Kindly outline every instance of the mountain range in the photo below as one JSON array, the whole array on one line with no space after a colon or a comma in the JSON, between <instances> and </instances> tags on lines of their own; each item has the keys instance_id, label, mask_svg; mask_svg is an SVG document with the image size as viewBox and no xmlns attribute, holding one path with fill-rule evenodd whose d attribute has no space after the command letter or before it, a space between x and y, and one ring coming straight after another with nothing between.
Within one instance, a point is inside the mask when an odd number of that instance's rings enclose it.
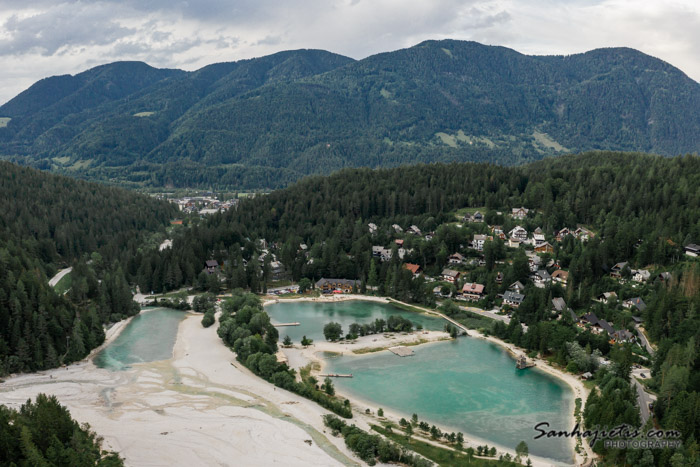
<instances>
[{"instance_id":1,"label":"mountain range","mask_svg":"<svg viewBox=\"0 0 700 467\"><path fill-rule=\"evenodd\" d=\"M675 67L630 48L599 49L570 56L527 56L507 48L462 41L427 41L413 47L357 60L320 50L287 51L255 59L210 65L193 72L154 68L142 62L118 62L97 67L76 75L45 78L0 107L0 158L75 176L133 186L209 187L215 189L265 189L282 187L308 174L328 173L344 167L389 167L418 162L487 161L505 165L515 165L559 154L589 150L639 151L668 155L700 152L700 85Z\"/></svg>"}]
</instances>

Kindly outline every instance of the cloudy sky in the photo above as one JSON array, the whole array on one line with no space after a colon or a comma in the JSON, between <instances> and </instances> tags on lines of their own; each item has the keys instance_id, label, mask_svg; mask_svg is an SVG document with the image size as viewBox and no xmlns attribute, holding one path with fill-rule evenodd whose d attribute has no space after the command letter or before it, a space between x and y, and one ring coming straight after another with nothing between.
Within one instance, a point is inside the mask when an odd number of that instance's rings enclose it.
<instances>
[{"instance_id":1,"label":"cloudy sky","mask_svg":"<svg viewBox=\"0 0 700 467\"><path fill-rule=\"evenodd\" d=\"M696 81L700 81L700 0L322 0L1 0L0 5L0 105L41 78L59 74L74 74L100 64L120 60L142 60L154 66L193 70L210 63L255 57L289 49L320 48L359 59L375 53L411 46L424 40L447 38L473 40L486 44L507 46L526 54L572 54L600 47L625 46L635 48L675 65Z\"/></svg>"}]
</instances>

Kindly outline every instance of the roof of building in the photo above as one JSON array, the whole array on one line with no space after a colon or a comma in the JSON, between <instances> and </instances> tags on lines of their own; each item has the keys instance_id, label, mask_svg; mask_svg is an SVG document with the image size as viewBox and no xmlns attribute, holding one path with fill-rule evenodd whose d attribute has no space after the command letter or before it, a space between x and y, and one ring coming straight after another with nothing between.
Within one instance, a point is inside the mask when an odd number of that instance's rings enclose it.
<instances>
[{"instance_id":1,"label":"roof of building","mask_svg":"<svg viewBox=\"0 0 700 467\"><path fill-rule=\"evenodd\" d=\"M646 309L646 305L642 298L640 297L636 297L634 298L626 299L624 303L628 304L631 306L635 306L639 311L643 311Z\"/></svg>"},{"instance_id":2,"label":"roof of building","mask_svg":"<svg viewBox=\"0 0 700 467\"><path fill-rule=\"evenodd\" d=\"M206 262L206 266L209 267L216 267L218 266L218 262L215 260L207 260Z\"/></svg>"},{"instance_id":3,"label":"roof of building","mask_svg":"<svg viewBox=\"0 0 700 467\"><path fill-rule=\"evenodd\" d=\"M481 294L484 292L484 285L476 283L465 283L462 289L463 294L464 293L468 293Z\"/></svg>"},{"instance_id":4,"label":"roof of building","mask_svg":"<svg viewBox=\"0 0 700 467\"><path fill-rule=\"evenodd\" d=\"M569 272L559 269L550 274L553 279L558 278L562 278L560 279L567 280L568 278Z\"/></svg>"},{"instance_id":5,"label":"roof of building","mask_svg":"<svg viewBox=\"0 0 700 467\"><path fill-rule=\"evenodd\" d=\"M345 285L354 286L360 282L356 280L346 279L331 278L331 279L322 278L316 283L316 287L321 287L326 284L337 285Z\"/></svg>"},{"instance_id":6,"label":"roof of building","mask_svg":"<svg viewBox=\"0 0 700 467\"><path fill-rule=\"evenodd\" d=\"M553 308L558 312L563 312L567 307L565 302L563 298L559 297L556 297L552 299Z\"/></svg>"},{"instance_id":7,"label":"roof of building","mask_svg":"<svg viewBox=\"0 0 700 467\"><path fill-rule=\"evenodd\" d=\"M421 267L420 265L409 263L405 263L404 265L404 269L405 268L411 272L413 274L417 274Z\"/></svg>"},{"instance_id":8,"label":"roof of building","mask_svg":"<svg viewBox=\"0 0 700 467\"><path fill-rule=\"evenodd\" d=\"M444 276L452 277L456 277L461 274L459 273L461 272L449 269L443 269L442 274Z\"/></svg>"},{"instance_id":9,"label":"roof of building","mask_svg":"<svg viewBox=\"0 0 700 467\"><path fill-rule=\"evenodd\" d=\"M525 286L519 281L516 281L509 286L509 289L524 290Z\"/></svg>"},{"instance_id":10,"label":"roof of building","mask_svg":"<svg viewBox=\"0 0 700 467\"><path fill-rule=\"evenodd\" d=\"M511 291L506 291L503 295L503 300L508 301L516 303L520 303L525 299L524 295Z\"/></svg>"}]
</instances>

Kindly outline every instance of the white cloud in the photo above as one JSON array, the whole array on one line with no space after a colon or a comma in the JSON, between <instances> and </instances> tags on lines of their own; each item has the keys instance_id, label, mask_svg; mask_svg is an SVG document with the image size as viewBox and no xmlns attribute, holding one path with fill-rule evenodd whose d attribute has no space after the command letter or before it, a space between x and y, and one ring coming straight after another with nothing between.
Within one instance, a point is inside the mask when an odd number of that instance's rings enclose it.
<instances>
[{"instance_id":1,"label":"white cloud","mask_svg":"<svg viewBox=\"0 0 700 467\"><path fill-rule=\"evenodd\" d=\"M103 0L99 1L65 0L61 3L49 0L33 0L28 8L26 0L3 0L0 6L0 101L4 102L39 79L56 74L77 73L91 66L118 60L141 60L158 67L176 67L191 70L211 63L249 58L295 48L319 48L357 58L410 46L427 39L454 38L510 47L527 54L571 54L601 47L628 46L660 58L678 67L696 80L700 79L700 3L693 0L669 0L664 2L637 0L300 0L282 2L275 0Z\"/></svg>"}]
</instances>

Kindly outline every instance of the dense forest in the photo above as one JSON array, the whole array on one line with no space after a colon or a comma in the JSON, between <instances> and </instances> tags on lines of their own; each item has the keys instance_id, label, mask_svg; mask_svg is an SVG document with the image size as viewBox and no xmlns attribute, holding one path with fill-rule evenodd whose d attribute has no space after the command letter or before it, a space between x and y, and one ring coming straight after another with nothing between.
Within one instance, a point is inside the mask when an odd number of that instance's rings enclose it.
<instances>
[{"instance_id":1,"label":"dense forest","mask_svg":"<svg viewBox=\"0 0 700 467\"><path fill-rule=\"evenodd\" d=\"M9 120L0 130L0 155L15 161L76 176L141 186L163 186L250 189L279 188L308 174L327 174L345 167L391 167L413 163L468 161L520 164L556 154L589 150L629 150L671 155L700 151L700 85L667 63L627 48L601 49L569 56L527 56L507 48L447 40L425 42L406 49L375 55L359 61L318 50L289 51L250 60L210 65L194 72L155 69L143 63L121 62L98 67L73 76L59 76L41 80L0 108L0 117Z\"/></svg>"},{"instance_id":2,"label":"dense forest","mask_svg":"<svg viewBox=\"0 0 700 467\"><path fill-rule=\"evenodd\" d=\"M670 158L638 154L596 152L573 156L563 156L520 167L500 167L487 164L434 164L384 170L348 169L328 177L310 177L284 190L241 202L238 209L197 222L174 238L171 250L144 252L136 276L139 284L162 292L185 284L215 292L224 287L264 291L271 280L271 257L281 261L289 278L308 283L325 276L360 280L358 289L430 306L436 306L435 286L443 296L455 295L457 284L428 282L423 274L415 278L403 263L418 264L427 276L437 278L454 252L463 253L472 265L461 268L464 281L486 284L480 307L493 306L514 281L523 282L525 298L508 325L472 315L445 299L439 308L452 317L544 357L574 373L593 372L599 390L593 391L582 415L587 426L636 425L640 420L629 372L635 363L651 365L652 375L647 387L660 395L653 414L661 427L683 432L683 450L614 450L595 445L611 465L675 465L696 461L700 380L697 354L700 337L700 265L684 255L683 246L700 239L700 159L696 156ZM539 255L544 268L568 270L568 285L553 283L543 288L533 285L529 260L523 248L508 248L498 237L486 242L482 253L468 248L476 234L493 234L488 226L497 226L506 232L519 224L531 232L539 226L554 246L552 251ZM577 320L592 312L616 328L635 332L634 318L640 320L658 349L653 355L642 347L613 342L608 334L592 332L589 327L576 327L569 313L552 313L552 298L563 298ZM586 242L569 235L556 242L553 235L560 229L582 225L595 234ZM630 280L631 268L645 268L652 279L640 286ZM221 265L221 276L202 273L204 261L213 258ZM647 308L634 311L622 306L623 299L642 297ZM478 209L484 213L485 223L464 222L462 215ZM510 208L528 206L529 214L521 220L510 217ZM372 254L375 244L392 251L390 259L382 260ZM614 264L627 261L620 280L610 276ZM397 230L394 224L407 228L413 224L423 232L419 235ZM597 299L603 292L615 292L617 299L604 303ZM404 256L400 257L396 240L401 240Z\"/></svg>"},{"instance_id":3,"label":"dense forest","mask_svg":"<svg viewBox=\"0 0 700 467\"><path fill-rule=\"evenodd\" d=\"M81 359L104 340L103 325L137 313L140 309L132 300L128 265L151 233L164 229L175 210L170 204L122 190L79 181L1 162L0 167L0 374L46 369ZM48 285L48 280L59 268L72 266L70 288L58 292Z\"/></svg>"},{"instance_id":4,"label":"dense forest","mask_svg":"<svg viewBox=\"0 0 700 467\"><path fill-rule=\"evenodd\" d=\"M0 465L15 466L80 466L119 467L124 465L118 454L101 450L101 439L86 425L81 426L72 419L67 409L60 405L55 397L39 394L34 403L27 401L18 411L0 405Z\"/></svg>"}]
</instances>

